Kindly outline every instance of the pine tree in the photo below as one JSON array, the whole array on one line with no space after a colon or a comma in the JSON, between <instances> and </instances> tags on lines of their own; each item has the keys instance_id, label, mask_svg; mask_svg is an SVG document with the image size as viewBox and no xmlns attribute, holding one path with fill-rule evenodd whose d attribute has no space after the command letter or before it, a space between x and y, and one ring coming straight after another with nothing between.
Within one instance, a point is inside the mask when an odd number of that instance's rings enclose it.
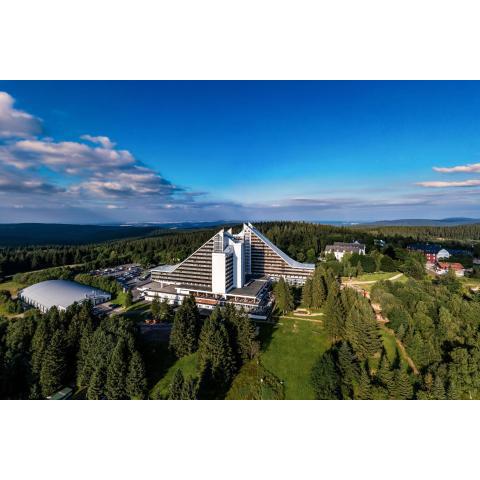
<instances>
[{"instance_id":1,"label":"pine tree","mask_svg":"<svg viewBox=\"0 0 480 480\"><path fill-rule=\"evenodd\" d=\"M434 399L441 400L447 399L446 398L446 394L443 380L442 379L438 374L435 378L435 379L432 392L433 394Z\"/></svg>"},{"instance_id":2,"label":"pine tree","mask_svg":"<svg viewBox=\"0 0 480 480\"><path fill-rule=\"evenodd\" d=\"M383 350L379 366L376 377L383 387L385 387L389 393L392 393L394 388L394 373L392 369L391 365L385 350Z\"/></svg>"},{"instance_id":3,"label":"pine tree","mask_svg":"<svg viewBox=\"0 0 480 480\"><path fill-rule=\"evenodd\" d=\"M133 295L131 290L128 290L128 291L125 298L125 307L128 308L132 305L133 301Z\"/></svg>"},{"instance_id":4,"label":"pine tree","mask_svg":"<svg viewBox=\"0 0 480 480\"><path fill-rule=\"evenodd\" d=\"M87 391L87 398L90 400L97 400L102 399L104 394L105 378L106 376L105 371L105 367L100 363L95 369L90 379Z\"/></svg>"},{"instance_id":5,"label":"pine tree","mask_svg":"<svg viewBox=\"0 0 480 480\"><path fill-rule=\"evenodd\" d=\"M49 342L49 336L45 319L41 317L38 322L36 330L31 343L31 362L32 372L34 376L38 378L41 369L44 356L47 346Z\"/></svg>"},{"instance_id":6,"label":"pine tree","mask_svg":"<svg viewBox=\"0 0 480 480\"><path fill-rule=\"evenodd\" d=\"M63 330L57 330L53 335L51 342L45 352L40 373L40 385L43 397L46 397L56 392L62 387L66 370L65 351L65 340Z\"/></svg>"},{"instance_id":7,"label":"pine tree","mask_svg":"<svg viewBox=\"0 0 480 480\"><path fill-rule=\"evenodd\" d=\"M324 322L325 328L332 340L335 341L340 338L342 338L345 320L345 313L343 308L343 304L341 300L341 292L338 284L335 280L330 286L325 308L325 313Z\"/></svg>"},{"instance_id":8,"label":"pine tree","mask_svg":"<svg viewBox=\"0 0 480 480\"><path fill-rule=\"evenodd\" d=\"M293 297L291 289L289 285L285 281L283 277L281 277L274 287L275 301L277 307L279 311L283 314L289 311L293 310L294 306Z\"/></svg>"},{"instance_id":9,"label":"pine tree","mask_svg":"<svg viewBox=\"0 0 480 480\"><path fill-rule=\"evenodd\" d=\"M131 356L126 382L126 391L129 398L134 399L141 399L145 398L147 384L144 363L140 354L138 351L134 351Z\"/></svg>"},{"instance_id":10,"label":"pine tree","mask_svg":"<svg viewBox=\"0 0 480 480\"><path fill-rule=\"evenodd\" d=\"M151 304L151 312L152 316L155 320L159 320L160 314L160 302L158 298L159 297L154 297L154 298Z\"/></svg>"},{"instance_id":11,"label":"pine tree","mask_svg":"<svg viewBox=\"0 0 480 480\"><path fill-rule=\"evenodd\" d=\"M326 300L327 296L327 290L323 270L317 268L314 273L312 281L311 307L317 309L321 308L324 304Z\"/></svg>"},{"instance_id":12,"label":"pine tree","mask_svg":"<svg viewBox=\"0 0 480 480\"><path fill-rule=\"evenodd\" d=\"M315 363L311 373L311 382L317 399L336 399L341 398L339 392L339 380L335 364L335 360L331 350L329 350L322 355Z\"/></svg>"},{"instance_id":13,"label":"pine tree","mask_svg":"<svg viewBox=\"0 0 480 480\"><path fill-rule=\"evenodd\" d=\"M341 380L341 391L343 399L351 399L353 394L353 386L359 377L359 369L354 355L347 341L342 341L338 353L338 364Z\"/></svg>"},{"instance_id":14,"label":"pine tree","mask_svg":"<svg viewBox=\"0 0 480 480\"><path fill-rule=\"evenodd\" d=\"M394 384L393 395L395 399L411 399L413 395L413 388L408 375L402 368L395 370L394 377Z\"/></svg>"},{"instance_id":15,"label":"pine tree","mask_svg":"<svg viewBox=\"0 0 480 480\"><path fill-rule=\"evenodd\" d=\"M117 342L117 343L114 349L109 363L107 369L107 375L105 389L105 393L108 399L122 399L126 398L126 378L127 374L126 347L125 340L121 337Z\"/></svg>"},{"instance_id":16,"label":"pine tree","mask_svg":"<svg viewBox=\"0 0 480 480\"><path fill-rule=\"evenodd\" d=\"M178 400L182 399L182 395L184 386L184 378L183 373L181 369L177 369L170 384L169 388L169 392L168 399L173 400Z\"/></svg>"},{"instance_id":17,"label":"pine tree","mask_svg":"<svg viewBox=\"0 0 480 480\"><path fill-rule=\"evenodd\" d=\"M254 326L248 316L248 315L243 309L239 311L229 304L223 314L225 318L225 325L229 335L231 348L234 353L236 358L236 362L239 366L252 359L257 352L259 347L255 339L256 335L256 331Z\"/></svg>"},{"instance_id":18,"label":"pine tree","mask_svg":"<svg viewBox=\"0 0 480 480\"><path fill-rule=\"evenodd\" d=\"M306 308L311 308L312 306L312 280L308 277L303 287L302 292L302 305Z\"/></svg>"},{"instance_id":19,"label":"pine tree","mask_svg":"<svg viewBox=\"0 0 480 480\"><path fill-rule=\"evenodd\" d=\"M170 337L170 349L174 351L177 357L182 357L193 353L198 347L199 323L200 325L199 315L195 300L192 296L190 296L185 298L182 304L177 310L175 314L174 321Z\"/></svg>"},{"instance_id":20,"label":"pine tree","mask_svg":"<svg viewBox=\"0 0 480 480\"><path fill-rule=\"evenodd\" d=\"M222 318L218 309L216 309L205 322L202 328L199 341L198 358L200 373L207 369L211 370L211 376L215 383L220 389L227 386L233 377L235 369L235 365L233 353L230 346L230 340Z\"/></svg>"},{"instance_id":21,"label":"pine tree","mask_svg":"<svg viewBox=\"0 0 480 480\"><path fill-rule=\"evenodd\" d=\"M371 398L371 383L369 375L366 367L362 365L360 371L360 377L358 381L358 384L355 397L357 399L361 399L366 400Z\"/></svg>"},{"instance_id":22,"label":"pine tree","mask_svg":"<svg viewBox=\"0 0 480 480\"><path fill-rule=\"evenodd\" d=\"M382 343L378 326L370 306L365 300L358 297L349 312L345 324L345 338L351 343L352 347L359 359L366 359L372 356L382 348Z\"/></svg>"},{"instance_id":23,"label":"pine tree","mask_svg":"<svg viewBox=\"0 0 480 480\"><path fill-rule=\"evenodd\" d=\"M164 300L160 303L159 308L158 319L162 321L163 322L171 322L173 319L173 309L171 305L169 304L167 300Z\"/></svg>"},{"instance_id":24,"label":"pine tree","mask_svg":"<svg viewBox=\"0 0 480 480\"><path fill-rule=\"evenodd\" d=\"M198 383L196 379L191 377L184 379L184 381L181 395L181 399L184 400L193 400L197 398L198 390Z\"/></svg>"}]
</instances>

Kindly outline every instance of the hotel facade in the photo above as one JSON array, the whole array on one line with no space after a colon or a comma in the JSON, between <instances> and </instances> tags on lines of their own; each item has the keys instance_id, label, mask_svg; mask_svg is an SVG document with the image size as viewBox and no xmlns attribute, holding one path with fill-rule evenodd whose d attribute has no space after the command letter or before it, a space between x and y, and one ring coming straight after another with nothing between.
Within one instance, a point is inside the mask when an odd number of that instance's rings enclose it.
<instances>
[{"instance_id":1,"label":"hotel facade","mask_svg":"<svg viewBox=\"0 0 480 480\"><path fill-rule=\"evenodd\" d=\"M164 265L151 270L152 283L142 288L146 300L152 300L156 297L173 305L179 305L187 295L194 295L199 308L210 311L217 306L223 306L229 303L246 310L252 318L267 318L273 302L270 286L272 282L283 278L289 283L295 285L303 285L306 279L314 273L315 265L295 261L283 252L252 225L244 224L240 233L234 235L231 229L227 231L222 229L182 262L175 265Z\"/></svg>"}]
</instances>

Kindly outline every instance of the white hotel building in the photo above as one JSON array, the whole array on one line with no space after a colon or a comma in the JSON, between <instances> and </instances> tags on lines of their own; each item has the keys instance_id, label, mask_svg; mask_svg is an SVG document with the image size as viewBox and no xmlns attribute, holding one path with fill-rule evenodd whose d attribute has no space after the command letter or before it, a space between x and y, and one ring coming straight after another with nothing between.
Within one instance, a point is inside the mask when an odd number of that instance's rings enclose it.
<instances>
[{"instance_id":1,"label":"white hotel building","mask_svg":"<svg viewBox=\"0 0 480 480\"><path fill-rule=\"evenodd\" d=\"M207 310L230 303L246 309L252 318L265 318L271 309L272 299L269 286L272 282L283 277L290 284L302 285L313 273L315 265L295 261L279 249L252 225L244 224L240 233L234 235L231 229L226 232L223 228L185 260L175 265L163 265L152 270L152 283L141 288L147 300L152 300L156 297L167 300L174 305L180 304L187 295L193 295L199 307Z\"/></svg>"}]
</instances>

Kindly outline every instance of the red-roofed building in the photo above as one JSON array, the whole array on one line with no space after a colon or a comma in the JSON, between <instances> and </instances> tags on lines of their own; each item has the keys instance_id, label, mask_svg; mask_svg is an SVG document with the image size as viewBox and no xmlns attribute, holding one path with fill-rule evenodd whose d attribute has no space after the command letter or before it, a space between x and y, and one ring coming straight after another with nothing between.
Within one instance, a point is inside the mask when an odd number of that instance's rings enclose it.
<instances>
[{"instance_id":1,"label":"red-roofed building","mask_svg":"<svg viewBox=\"0 0 480 480\"><path fill-rule=\"evenodd\" d=\"M454 263L442 262L437 262L436 267L436 272L439 274L444 274L448 272L449 270L453 270L457 276L461 277L464 276L465 270L464 266L460 263L452 262Z\"/></svg>"}]
</instances>

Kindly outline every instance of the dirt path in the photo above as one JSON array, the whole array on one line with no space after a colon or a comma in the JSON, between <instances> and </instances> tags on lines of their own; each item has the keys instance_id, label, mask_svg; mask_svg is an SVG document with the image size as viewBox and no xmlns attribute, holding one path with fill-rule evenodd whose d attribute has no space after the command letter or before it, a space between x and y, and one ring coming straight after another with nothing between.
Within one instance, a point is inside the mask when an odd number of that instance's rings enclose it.
<instances>
[{"instance_id":1,"label":"dirt path","mask_svg":"<svg viewBox=\"0 0 480 480\"><path fill-rule=\"evenodd\" d=\"M416 376L419 372L415 364L412 359L408 354L401 340L397 338L394 331L385 325L389 322L388 318L383 315L381 307L379 304L375 304L371 302L369 293L364 291L360 291L368 300L373 311L376 319L382 329L391 334L395 339L397 345L402 355ZM349 284L348 287L353 288L358 291L359 291L355 284ZM392 278L398 278L403 274L401 273Z\"/></svg>"},{"instance_id":2,"label":"dirt path","mask_svg":"<svg viewBox=\"0 0 480 480\"><path fill-rule=\"evenodd\" d=\"M282 318L295 320L304 321L315 323L319 323L320 324L324 322L322 320L307 318L303 317L291 316L282 316Z\"/></svg>"},{"instance_id":3,"label":"dirt path","mask_svg":"<svg viewBox=\"0 0 480 480\"><path fill-rule=\"evenodd\" d=\"M370 300L370 304L375 314L377 321L380 325L380 329L381 328L393 336L400 351L405 360L413 371L415 375L420 374L415 364L412 359L408 354L401 340L396 337L394 330L387 327L386 324L390 321L383 315L380 304L373 304Z\"/></svg>"},{"instance_id":4,"label":"dirt path","mask_svg":"<svg viewBox=\"0 0 480 480\"><path fill-rule=\"evenodd\" d=\"M378 282L383 280L375 280L363 281L347 280L344 282L342 282L346 285L370 285ZM403 276L403 273L399 273L395 275L394 276L387 279L382 279L385 280L392 281L396 280L402 276Z\"/></svg>"},{"instance_id":5,"label":"dirt path","mask_svg":"<svg viewBox=\"0 0 480 480\"><path fill-rule=\"evenodd\" d=\"M384 329L387 332L393 335L395 339L396 343L402 354L405 360L408 364L414 373L416 375L420 374L415 364L411 358L408 354L402 342L396 337L395 332L391 329L382 324L380 328Z\"/></svg>"}]
</instances>

